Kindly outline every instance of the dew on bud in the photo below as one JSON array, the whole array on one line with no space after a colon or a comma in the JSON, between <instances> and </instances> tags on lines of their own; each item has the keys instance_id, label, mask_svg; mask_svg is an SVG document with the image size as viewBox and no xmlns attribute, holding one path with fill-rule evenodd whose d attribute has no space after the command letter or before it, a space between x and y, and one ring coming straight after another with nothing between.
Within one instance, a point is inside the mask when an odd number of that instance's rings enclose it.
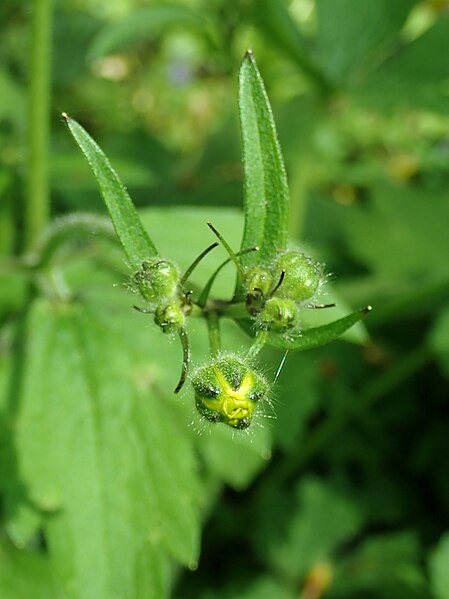
<instances>
[{"instance_id":1,"label":"dew on bud","mask_svg":"<svg viewBox=\"0 0 449 599\"><path fill-rule=\"evenodd\" d=\"M230 355L225 355L217 358L210 363L198 369L192 376L192 383L195 393L196 406L199 413L212 423L220 422L239 430L245 429L250 426L257 403L266 397L269 387L264 377L252 368L241 358Z\"/></svg>"}]
</instances>

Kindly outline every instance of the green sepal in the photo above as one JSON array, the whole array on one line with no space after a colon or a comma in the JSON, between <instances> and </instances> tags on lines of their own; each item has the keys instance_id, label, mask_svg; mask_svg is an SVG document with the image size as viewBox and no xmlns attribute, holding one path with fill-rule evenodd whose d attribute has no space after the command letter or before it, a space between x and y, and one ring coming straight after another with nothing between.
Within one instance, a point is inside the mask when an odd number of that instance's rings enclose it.
<instances>
[{"instance_id":1,"label":"green sepal","mask_svg":"<svg viewBox=\"0 0 449 599\"><path fill-rule=\"evenodd\" d=\"M300 335L292 336L277 334L266 330L266 337L264 337L264 345L279 349L303 351L325 345L337 339L355 324L361 320L373 309L370 305L366 307L328 324L308 329L302 331ZM242 329L253 338L255 335L255 328L253 322L249 319L239 319L237 322Z\"/></svg>"},{"instance_id":2,"label":"green sepal","mask_svg":"<svg viewBox=\"0 0 449 599\"><path fill-rule=\"evenodd\" d=\"M130 197L108 159L96 142L92 139L82 126L63 112L63 117L72 135L85 156L97 180L99 188L112 220L115 230L127 256L131 268L137 270L144 261L159 254L144 228Z\"/></svg>"},{"instance_id":3,"label":"green sepal","mask_svg":"<svg viewBox=\"0 0 449 599\"><path fill-rule=\"evenodd\" d=\"M342 334L359 321L371 311L371 305L364 308L328 324L302 331L300 335L294 337L282 336L268 332L266 345L272 347L282 349L297 350L302 351L312 349L329 343L339 338Z\"/></svg>"},{"instance_id":4,"label":"green sepal","mask_svg":"<svg viewBox=\"0 0 449 599\"><path fill-rule=\"evenodd\" d=\"M259 250L257 256L247 255L241 260L244 266L262 262L270 262L279 251L286 248L288 237L288 223L289 193L286 173L270 104L263 82L252 53L248 50L242 62L239 78L239 103L244 169L244 207L245 223L241 248L257 246ZM236 290L236 297L242 300L243 288L240 280Z\"/></svg>"}]
</instances>

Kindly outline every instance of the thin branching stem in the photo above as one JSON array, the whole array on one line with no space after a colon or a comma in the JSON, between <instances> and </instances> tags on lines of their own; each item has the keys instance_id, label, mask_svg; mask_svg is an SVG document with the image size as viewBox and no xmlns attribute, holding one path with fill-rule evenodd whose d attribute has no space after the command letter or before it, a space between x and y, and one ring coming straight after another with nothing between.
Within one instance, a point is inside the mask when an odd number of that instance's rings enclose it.
<instances>
[{"instance_id":1,"label":"thin branching stem","mask_svg":"<svg viewBox=\"0 0 449 599\"><path fill-rule=\"evenodd\" d=\"M208 330L209 338L210 352L213 357L216 357L221 349L221 338L219 326L219 317L216 311L212 310L206 314Z\"/></svg>"}]
</instances>

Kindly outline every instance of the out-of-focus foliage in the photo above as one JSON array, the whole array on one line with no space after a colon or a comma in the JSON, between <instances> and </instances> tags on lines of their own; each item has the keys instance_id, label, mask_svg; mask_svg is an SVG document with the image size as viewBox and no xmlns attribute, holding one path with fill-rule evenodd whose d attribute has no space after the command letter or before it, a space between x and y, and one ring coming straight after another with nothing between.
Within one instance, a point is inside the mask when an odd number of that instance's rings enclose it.
<instances>
[{"instance_id":1,"label":"out-of-focus foliage","mask_svg":"<svg viewBox=\"0 0 449 599\"><path fill-rule=\"evenodd\" d=\"M226 599L236 598L441 599L449 598L449 472L447 442L449 435L449 234L449 61L449 4L444 0L190 0L176 2L65 0L53 3L51 186L53 215L104 211L92 176L60 120L62 110L81 121L105 150L141 210L158 250L169 252L184 269L211 240L204 222L212 221L236 249L241 239L242 174L237 107L237 74L242 55L249 46L255 52L273 107L291 188L291 236L325 262L332 275L331 297L354 309L369 303L375 307L356 343L341 342L300 354L290 352L276 385L273 418L249 437L218 429L198 434L190 394L172 396L180 360L178 347L159 336L145 317L130 310L134 297L125 291L126 266L117 248L96 238L86 246L77 240L57 251L52 260L79 304L57 303L66 290L50 271L29 289L26 272L10 266L21 252L27 130L28 44L31 1L5 0L0 5L0 365L1 525L0 596L9 599L36 597ZM204 281L225 256L218 249L198 270L193 281ZM227 346L243 347L244 335L230 325L223 333ZM207 348L201 321L193 345L199 357ZM235 278L228 266L215 290L225 293ZM273 377L283 354L272 350L269 376Z\"/></svg>"}]
</instances>

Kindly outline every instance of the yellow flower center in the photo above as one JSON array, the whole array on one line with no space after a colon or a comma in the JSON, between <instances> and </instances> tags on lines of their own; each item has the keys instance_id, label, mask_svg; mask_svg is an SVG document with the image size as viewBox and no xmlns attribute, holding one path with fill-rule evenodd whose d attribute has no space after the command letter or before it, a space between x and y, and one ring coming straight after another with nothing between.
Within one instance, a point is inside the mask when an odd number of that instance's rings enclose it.
<instances>
[{"instance_id":1,"label":"yellow flower center","mask_svg":"<svg viewBox=\"0 0 449 599\"><path fill-rule=\"evenodd\" d=\"M204 405L210 409L215 410L225 417L228 424L234 426L244 418L251 418L254 411L255 403L248 398L248 396L254 383L251 373L247 373L244 377L241 384L238 389L233 389L229 383L224 377L220 370L216 369L215 372L217 382L220 388L220 393L216 398L204 400Z\"/></svg>"}]
</instances>

